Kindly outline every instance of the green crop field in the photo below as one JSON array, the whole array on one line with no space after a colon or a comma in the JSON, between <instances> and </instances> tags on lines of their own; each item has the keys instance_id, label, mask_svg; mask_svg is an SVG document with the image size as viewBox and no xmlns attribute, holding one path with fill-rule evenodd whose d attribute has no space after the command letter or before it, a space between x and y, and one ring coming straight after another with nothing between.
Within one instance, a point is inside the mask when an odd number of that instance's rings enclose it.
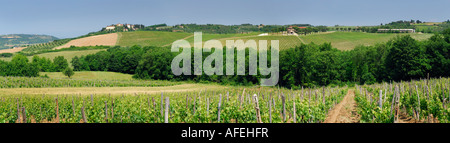
<instances>
[{"instance_id":1,"label":"green crop field","mask_svg":"<svg viewBox=\"0 0 450 143\"><path fill-rule=\"evenodd\" d=\"M119 35L118 43L115 45L124 46L131 46L135 45L146 46L168 46L173 42L180 39L188 38L193 35L193 33L173 32L150 31L149 31L139 31L135 32L124 32L118 33Z\"/></svg>"},{"instance_id":2,"label":"green crop field","mask_svg":"<svg viewBox=\"0 0 450 143\"><path fill-rule=\"evenodd\" d=\"M114 72L94 71L82 71L78 72L75 72L74 76L70 78L73 79L82 79L101 80L133 80L132 76L133 75ZM67 79L69 78L61 73L63 72L41 72L40 75L46 75L51 78L58 78L63 79Z\"/></svg>"},{"instance_id":3,"label":"green crop field","mask_svg":"<svg viewBox=\"0 0 450 143\"><path fill-rule=\"evenodd\" d=\"M259 40L267 40L268 46L269 47L271 43L270 41L273 40L279 40L279 49L281 50L289 48L292 48L301 44L301 40L298 37L294 36L245 36L241 37L236 37L217 39L217 40L221 41L222 45L225 46L226 44L226 40L242 40L245 42L248 40L255 40L257 44L258 48L259 46Z\"/></svg>"},{"instance_id":4,"label":"green crop field","mask_svg":"<svg viewBox=\"0 0 450 143\"><path fill-rule=\"evenodd\" d=\"M314 94L306 91L317 90L315 89L295 90L271 88L259 88L251 87L247 88L237 87L227 87L199 84L201 85L182 85L166 88L167 90L160 90L166 87L157 87L153 89L156 92L131 92L121 96L115 96L107 93L92 95L96 93L82 93L66 91L63 95L57 95L33 92L33 94L24 93L8 94L1 96L2 106L0 106L1 115L0 116L0 122L5 123L18 123L22 122L31 123L45 123L49 122L58 123L79 123L80 121L91 123L162 123L164 122L175 123L256 123L260 122L267 123L316 123L323 122L326 118L329 110L342 100L348 89L344 87L338 88L324 88L322 93L318 88L320 94ZM179 88L185 88L177 93L171 91ZM21 114L17 113L18 109L23 109ZM42 91L55 89L43 89ZM20 106L16 101L20 101Z\"/></svg>"},{"instance_id":5,"label":"green crop field","mask_svg":"<svg viewBox=\"0 0 450 143\"><path fill-rule=\"evenodd\" d=\"M350 50L359 45L367 45L365 46L373 45L377 43L386 42L392 38L399 35L406 35L406 33L401 34L383 33L372 33L352 32L332 32L334 33L312 35L300 36L300 38L304 40L307 43L311 43L313 42L317 44L321 44L325 42L331 42L331 45L335 48L342 50ZM432 36L430 35L432 34L427 34L411 33L410 36L417 40L424 40Z\"/></svg>"},{"instance_id":6,"label":"green crop field","mask_svg":"<svg viewBox=\"0 0 450 143\"><path fill-rule=\"evenodd\" d=\"M256 36L261 33L253 32L252 33L238 34L212 34L202 33L202 38L203 42L214 39L217 40L234 39L234 38L243 37ZM194 42L194 38L193 36L186 39L188 41L192 44Z\"/></svg>"},{"instance_id":7,"label":"green crop field","mask_svg":"<svg viewBox=\"0 0 450 143\"><path fill-rule=\"evenodd\" d=\"M85 55L92 54L96 53L100 51L104 51L107 49L98 49L94 50L90 50L74 51L66 51L56 52L52 52L40 54L36 55L40 57L50 58L52 61L55 57L60 56L64 56L65 60L66 58L69 63L69 66L71 66L71 62L73 57L77 56L79 57ZM1 57L0 60L9 61L11 61L12 57L5 58ZM31 61L33 56L28 56L29 61Z\"/></svg>"}]
</instances>

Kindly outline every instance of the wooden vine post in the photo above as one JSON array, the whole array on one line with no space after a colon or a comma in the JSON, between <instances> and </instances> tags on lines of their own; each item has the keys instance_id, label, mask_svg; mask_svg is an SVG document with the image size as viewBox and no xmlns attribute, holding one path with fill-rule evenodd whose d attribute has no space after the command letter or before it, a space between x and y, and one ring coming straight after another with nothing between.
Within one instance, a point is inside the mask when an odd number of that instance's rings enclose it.
<instances>
[{"instance_id":1,"label":"wooden vine post","mask_svg":"<svg viewBox=\"0 0 450 143\"><path fill-rule=\"evenodd\" d=\"M244 101L242 101L245 95L244 96L245 92L245 88L244 87L242 94L242 96L240 96L240 103L239 108L242 109L242 102Z\"/></svg>"},{"instance_id":2,"label":"wooden vine post","mask_svg":"<svg viewBox=\"0 0 450 143\"><path fill-rule=\"evenodd\" d=\"M286 120L286 113L285 102L285 98L284 94L282 95L281 96L282 102L283 106L282 104L283 110L283 114L282 112L283 118L283 122L287 121Z\"/></svg>"},{"instance_id":3,"label":"wooden vine post","mask_svg":"<svg viewBox=\"0 0 450 143\"><path fill-rule=\"evenodd\" d=\"M269 103L269 122L272 123L272 93L270 93L270 96L268 101Z\"/></svg>"},{"instance_id":4,"label":"wooden vine post","mask_svg":"<svg viewBox=\"0 0 450 143\"><path fill-rule=\"evenodd\" d=\"M72 104L73 114L74 118L76 116L75 113L75 108L74 101L74 97L72 95Z\"/></svg>"},{"instance_id":5,"label":"wooden vine post","mask_svg":"<svg viewBox=\"0 0 450 143\"><path fill-rule=\"evenodd\" d=\"M108 122L108 112L107 101L103 102L105 103L105 120L107 124Z\"/></svg>"},{"instance_id":6,"label":"wooden vine post","mask_svg":"<svg viewBox=\"0 0 450 143\"><path fill-rule=\"evenodd\" d=\"M396 110L395 108L395 114L394 123L398 123L399 110L399 106L400 94L399 88L397 85L395 88L396 93L395 94L396 101L395 102L396 108L395 106Z\"/></svg>"},{"instance_id":7,"label":"wooden vine post","mask_svg":"<svg viewBox=\"0 0 450 143\"><path fill-rule=\"evenodd\" d=\"M383 102L382 97L383 93L382 92L384 91L380 90L379 93L379 106L381 111L382 109L382 100Z\"/></svg>"},{"instance_id":8,"label":"wooden vine post","mask_svg":"<svg viewBox=\"0 0 450 143\"><path fill-rule=\"evenodd\" d=\"M20 112L20 107L19 100L20 99L16 98L17 106L17 121L20 123L21 122L20 117L21 117Z\"/></svg>"},{"instance_id":9,"label":"wooden vine post","mask_svg":"<svg viewBox=\"0 0 450 143\"><path fill-rule=\"evenodd\" d=\"M164 118L164 122L167 123L169 122L168 119L169 114L168 116L169 113L169 97L166 97L165 113Z\"/></svg>"},{"instance_id":10,"label":"wooden vine post","mask_svg":"<svg viewBox=\"0 0 450 143\"><path fill-rule=\"evenodd\" d=\"M112 117L111 118L112 122L114 122L114 98L112 98L111 111L112 116L111 114Z\"/></svg>"},{"instance_id":11,"label":"wooden vine post","mask_svg":"<svg viewBox=\"0 0 450 143\"><path fill-rule=\"evenodd\" d=\"M60 121L60 120L59 116L60 118L59 113L59 109L58 98L55 99L56 105L56 113L57 117L56 118L56 122L59 123Z\"/></svg>"},{"instance_id":12,"label":"wooden vine post","mask_svg":"<svg viewBox=\"0 0 450 143\"><path fill-rule=\"evenodd\" d=\"M219 97L218 110L218 123L220 123L220 118L221 106L221 102L222 96L220 93ZM244 88L244 90L245 90L245 89Z\"/></svg>"},{"instance_id":13,"label":"wooden vine post","mask_svg":"<svg viewBox=\"0 0 450 143\"><path fill-rule=\"evenodd\" d=\"M154 116L154 123L158 122L157 121L157 117L155 116L157 116L156 111L157 113L156 109L157 111L156 107L156 103L154 97L152 97L153 107L155 114L153 114Z\"/></svg>"},{"instance_id":14,"label":"wooden vine post","mask_svg":"<svg viewBox=\"0 0 450 143\"><path fill-rule=\"evenodd\" d=\"M416 86L417 97L418 101L417 114L417 119L421 120L420 119L420 113L419 115L420 111L420 97L418 89L418 87L416 84L415 88Z\"/></svg>"},{"instance_id":15,"label":"wooden vine post","mask_svg":"<svg viewBox=\"0 0 450 143\"><path fill-rule=\"evenodd\" d=\"M22 123L27 123L26 111L25 107L22 107L22 119L23 119Z\"/></svg>"},{"instance_id":16,"label":"wooden vine post","mask_svg":"<svg viewBox=\"0 0 450 143\"><path fill-rule=\"evenodd\" d=\"M323 95L322 93L323 97L323 103L325 106L326 101L325 103L325 87L323 87Z\"/></svg>"},{"instance_id":17,"label":"wooden vine post","mask_svg":"<svg viewBox=\"0 0 450 143\"><path fill-rule=\"evenodd\" d=\"M82 123L87 123L87 120L85 114L84 107L82 107L81 110L82 117L83 119Z\"/></svg>"},{"instance_id":18,"label":"wooden vine post","mask_svg":"<svg viewBox=\"0 0 450 143\"><path fill-rule=\"evenodd\" d=\"M91 106L95 106L92 104L94 103L93 99L93 95L91 93Z\"/></svg>"},{"instance_id":19,"label":"wooden vine post","mask_svg":"<svg viewBox=\"0 0 450 143\"><path fill-rule=\"evenodd\" d=\"M256 113L257 123L262 123L261 117L260 114L260 110L259 105L258 98L256 94L254 94L253 97L254 97L255 105Z\"/></svg>"},{"instance_id":20,"label":"wooden vine post","mask_svg":"<svg viewBox=\"0 0 450 143\"><path fill-rule=\"evenodd\" d=\"M87 123L87 121L84 109L85 109L85 98L83 98L83 107L81 108L81 112L83 120L82 122L85 123Z\"/></svg>"},{"instance_id":21,"label":"wooden vine post","mask_svg":"<svg viewBox=\"0 0 450 143\"><path fill-rule=\"evenodd\" d=\"M207 107L207 119L209 116L209 106L210 102L209 104L209 98L206 98L207 102L206 109Z\"/></svg>"},{"instance_id":22,"label":"wooden vine post","mask_svg":"<svg viewBox=\"0 0 450 143\"><path fill-rule=\"evenodd\" d=\"M293 106L293 122L296 123L296 108L295 101L294 99Z\"/></svg>"},{"instance_id":23,"label":"wooden vine post","mask_svg":"<svg viewBox=\"0 0 450 143\"><path fill-rule=\"evenodd\" d=\"M161 94L161 106L160 104L161 108L160 106L161 113L161 116L164 116L163 111L163 91Z\"/></svg>"}]
</instances>

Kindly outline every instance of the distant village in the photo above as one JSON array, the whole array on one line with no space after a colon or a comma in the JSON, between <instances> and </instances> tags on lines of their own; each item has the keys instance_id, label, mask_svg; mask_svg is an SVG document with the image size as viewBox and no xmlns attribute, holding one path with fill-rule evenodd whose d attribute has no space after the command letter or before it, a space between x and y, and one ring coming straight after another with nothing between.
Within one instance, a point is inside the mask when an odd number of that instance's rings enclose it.
<instances>
[{"instance_id":1,"label":"distant village","mask_svg":"<svg viewBox=\"0 0 450 143\"><path fill-rule=\"evenodd\" d=\"M107 26L101 30L104 31L121 31L119 32L134 31L139 29L143 29L144 27L144 25L140 24L125 24L117 23L119 24L114 24Z\"/></svg>"}]
</instances>

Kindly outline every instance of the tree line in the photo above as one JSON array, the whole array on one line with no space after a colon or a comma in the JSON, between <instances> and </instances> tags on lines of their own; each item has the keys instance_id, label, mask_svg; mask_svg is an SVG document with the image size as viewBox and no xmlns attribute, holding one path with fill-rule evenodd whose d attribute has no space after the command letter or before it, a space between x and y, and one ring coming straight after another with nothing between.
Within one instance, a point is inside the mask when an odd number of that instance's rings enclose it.
<instances>
[{"instance_id":1,"label":"tree line","mask_svg":"<svg viewBox=\"0 0 450 143\"><path fill-rule=\"evenodd\" d=\"M440 34L436 34L427 40L423 41L417 41L408 35L395 37L388 42L370 46L359 46L352 50L348 51L341 51L331 47L331 43L317 44L302 44L297 47L280 51L280 76L279 85L287 87L312 86L320 86L332 84L336 85L353 83L364 84L371 84L377 82L406 80L423 78L429 73L431 77L449 77L450 57L449 53L450 45L450 28ZM171 69L171 61L178 53L171 52L169 48L153 47L144 47L134 46L132 47L115 47L95 54L79 57L75 57L72 61L75 70L111 71L124 73L133 74L135 78L144 79L173 80L188 80L198 82L216 82L225 84L240 85L245 85L258 84L262 75L249 75L247 70L244 76L219 75L208 76L206 75L173 76ZM246 69L248 69L248 48L246 54ZM211 53L203 52L203 60ZM270 64L270 57L267 62Z\"/></svg>"},{"instance_id":2,"label":"tree line","mask_svg":"<svg viewBox=\"0 0 450 143\"><path fill-rule=\"evenodd\" d=\"M31 77L35 77L39 76L39 72L61 72L68 68L69 66L67 61L63 56L59 56L54 58L53 61L48 58L36 56L33 56L31 63L27 57L21 54L15 54L10 62L0 60L0 76L16 76Z\"/></svg>"}]
</instances>

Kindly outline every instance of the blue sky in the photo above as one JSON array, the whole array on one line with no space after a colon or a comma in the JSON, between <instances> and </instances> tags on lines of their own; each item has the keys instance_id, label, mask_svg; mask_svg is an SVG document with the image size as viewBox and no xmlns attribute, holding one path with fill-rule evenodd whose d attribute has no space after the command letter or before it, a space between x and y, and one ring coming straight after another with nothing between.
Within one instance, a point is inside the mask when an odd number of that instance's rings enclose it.
<instances>
[{"instance_id":1,"label":"blue sky","mask_svg":"<svg viewBox=\"0 0 450 143\"><path fill-rule=\"evenodd\" d=\"M96 31L109 24L124 23L150 25L164 23L171 25L186 23L209 24L224 24L228 25L245 23L260 24L292 24L335 25L376 25L398 20L418 19L424 21L444 21L450 18L450 0L435 0L431 1L415 0L280 0L274 1L256 0L145 0L62 0L0 0L0 34L44 34L51 35L61 38L70 38Z\"/></svg>"}]
</instances>

